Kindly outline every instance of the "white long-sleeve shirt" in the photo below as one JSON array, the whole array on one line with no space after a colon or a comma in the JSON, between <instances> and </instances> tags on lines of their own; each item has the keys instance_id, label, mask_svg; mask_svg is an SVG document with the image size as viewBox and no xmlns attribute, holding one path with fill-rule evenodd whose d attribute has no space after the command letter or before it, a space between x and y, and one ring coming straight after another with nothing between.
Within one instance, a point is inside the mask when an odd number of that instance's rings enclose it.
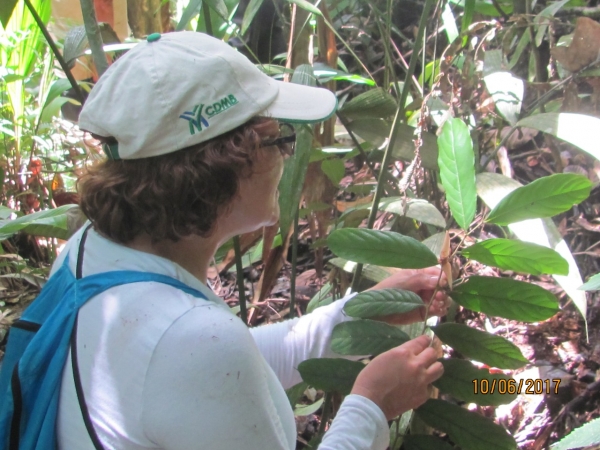
<instances>
[{"instance_id":1,"label":"white long-sleeve shirt","mask_svg":"<svg viewBox=\"0 0 600 450\"><path fill-rule=\"evenodd\" d=\"M296 445L296 431L293 413L284 389L302 381L296 367L308 358L337 356L329 348L331 331L336 324L349 319L342 313L343 299L301 318L266 326L249 329L232 313L226 304L195 277L170 260L131 249L115 243L90 230L85 245L83 276L114 270L131 270L153 272L173 277L203 293L208 300L196 298L176 288L155 282L135 283L112 288L93 298L79 310L77 347L82 385L93 425L105 449L132 450L150 449L181 450L201 449L206 450L293 450ZM319 448L323 450L384 450L389 443L389 431L384 414L373 402L362 396L348 395ZM58 414L58 440L60 450L85 450L94 449L84 425L75 390L69 355L63 374ZM54 266L58 267L68 252L70 269L74 274L81 231L71 239Z\"/></svg>"}]
</instances>

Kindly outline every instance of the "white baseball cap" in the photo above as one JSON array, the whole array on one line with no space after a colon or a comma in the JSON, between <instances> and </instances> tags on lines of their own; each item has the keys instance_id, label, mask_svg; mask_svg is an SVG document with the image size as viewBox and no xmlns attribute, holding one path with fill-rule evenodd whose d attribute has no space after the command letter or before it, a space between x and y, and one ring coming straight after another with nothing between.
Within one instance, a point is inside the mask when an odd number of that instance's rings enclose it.
<instances>
[{"instance_id":1,"label":"white baseball cap","mask_svg":"<svg viewBox=\"0 0 600 450\"><path fill-rule=\"evenodd\" d=\"M135 159L167 154L212 139L243 124L255 116L264 116L292 123L318 122L326 119L335 113L337 102L335 95L328 90L274 80L262 72L244 56L224 42L202 33L182 31L164 34L155 33L121 57L106 71L93 88L80 114L79 123L80 128L100 136L115 139L118 144L110 146L109 156L116 159Z\"/></svg>"}]
</instances>

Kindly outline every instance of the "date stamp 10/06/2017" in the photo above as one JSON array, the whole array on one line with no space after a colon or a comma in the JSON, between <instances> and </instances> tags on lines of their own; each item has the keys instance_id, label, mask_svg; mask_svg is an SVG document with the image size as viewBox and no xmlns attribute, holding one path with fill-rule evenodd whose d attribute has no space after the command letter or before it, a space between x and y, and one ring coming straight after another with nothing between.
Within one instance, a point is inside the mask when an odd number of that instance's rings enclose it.
<instances>
[{"instance_id":1,"label":"date stamp 10/06/2017","mask_svg":"<svg viewBox=\"0 0 600 450\"><path fill-rule=\"evenodd\" d=\"M490 380L485 379L473 379L474 394L489 395L497 393L502 395L507 394L543 394L557 394L561 380L560 378L556 379L550 379L532 378L516 380L512 379L506 379L502 378L498 379L494 378Z\"/></svg>"}]
</instances>

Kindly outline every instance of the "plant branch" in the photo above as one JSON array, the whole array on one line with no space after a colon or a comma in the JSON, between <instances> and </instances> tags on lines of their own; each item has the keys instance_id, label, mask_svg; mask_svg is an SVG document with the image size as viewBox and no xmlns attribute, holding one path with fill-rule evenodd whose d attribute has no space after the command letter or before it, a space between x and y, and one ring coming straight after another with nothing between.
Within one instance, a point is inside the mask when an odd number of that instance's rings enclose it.
<instances>
[{"instance_id":1,"label":"plant branch","mask_svg":"<svg viewBox=\"0 0 600 450\"><path fill-rule=\"evenodd\" d=\"M500 5L497 0L491 0L493 5L503 18L505 20L509 20L510 18L510 16L504 11Z\"/></svg>"},{"instance_id":2,"label":"plant branch","mask_svg":"<svg viewBox=\"0 0 600 450\"><path fill-rule=\"evenodd\" d=\"M203 0L202 5L202 13L204 17L204 21L206 29L206 33L211 36L214 36L211 19L211 15L210 8L207 2Z\"/></svg>"},{"instance_id":3,"label":"plant branch","mask_svg":"<svg viewBox=\"0 0 600 450\"><path fill-rule=\"evenodd\" d=\"M24 0L26 5L49 45L56 59L59 63L79 100L82 105L86 101L80 87L71 72L67 64L39 15L29 0Z\"/></svg>"},{"instance_id":4,"label":"plant branch","mask_svg":"<svg viewBox=\"0 0 600 450\"><path fill-rule=\"evenodd\" d=\"M293 225L292 246L292 258L291 265L292 263L290 282L290 306L289 318L295 317L295 304L296 306L295 297L295 288L297 272L297 254L298 250L299 218L299 207L297 207L295 213Z\"/></svg>"},{"instance_id":5,"label":"plant branch","mask_svg":"<svg viewBox=\"0 0 600 450\"><path fill-rule=\"evenodd\" d=\"M239 236L235 236L233 239L235 258L237 277L238 288L238 292L240 311L241 318L244 324L248 325L248 319L246 303L245 294L245 289L243 277L243 271L242 256Z\"/></svg>"},{"instance_id":6,"label":"plant branch","mask_svg":"<svg viewBox=\"0 0 600 450\"><path fill-rule=\"evenodd\" d=\"M102 37L98 25L95 12L93 0L80 0L86 34L96 68L99 78L108 69L108 65L104 51Z\"/></svg>"},{"instance_id":7,"label":"plant branch","mask_svg":"<svg viewBox=\"0 0 600 450\"><path fill-rule=\"evenodd\" d=\"M377 187L372 204L367 226L368 229L372 229L377 216L380 199L382 197L386 174L386 169L390 162L393 150L401 123L405 121L405 105L407 98L410 84L409 82L415 71L418 60L418 53L413 53L406 76L405 82L400 100L398 104L387 145L384 155L378 179ZM420 49L423 42L429 14L436 0L426 0L420 20L419 25L419 31L415 43L414 49ZM351 291L357 291L360 280L362 274L363 264L357 264L352 283Z\"/></svg>"}]
</instances>

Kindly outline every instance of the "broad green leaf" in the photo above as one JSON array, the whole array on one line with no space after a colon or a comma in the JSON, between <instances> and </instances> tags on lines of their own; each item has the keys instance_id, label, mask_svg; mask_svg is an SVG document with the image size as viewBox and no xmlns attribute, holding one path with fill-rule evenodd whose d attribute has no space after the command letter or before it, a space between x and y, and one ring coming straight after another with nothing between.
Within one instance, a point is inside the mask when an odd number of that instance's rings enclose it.
<instances>
[{"instance_id":1,"label":"broad green leaf","mask_svg":"<svg viewBox=\"0 0 600 450\"><path fill-rule=\"evenodd\" d=\"M469 361L457 359L444 359L440 361L444 367L444 373L440 379L437 380L432 384L442 392L451 395L457 399L470 403L475 403L482 406L495 406L509 403L517 397L516 388L516 384L512 386L514 392L509 395L509 380L515 381L512 377L502 374L490 374L488 369L479 369ZM481 384L480 380L487 380L488 386L488 392L484 394L480 392L481 388ZM476 379L477 386L473 385Z\"/></svg>"},{"instance_id":2,"label":"broad green leaf","mask_svg":"<svg viewBox=\"0 0 600 450\"><path fill-rule=\"evenodd\" d=\"M68 79L64 78L60 78L53 82L49 90L44 103L44 108L46 108L50 102L61 96L64 92L68 90L72 87Z\"/></svg>"},{"instance_id":3,"label":"broad green leaf","mask_svg":"<svg viewBox=\"0 0 600 450\"><path fill-rule=\"evenodd\" d=\"M569 269L568 262L555 251L546 247L540 245L519 241L498 238L494 239L485 240L465 249L461 252L465 257L475 260L487 265L497 267L504 270L508 270L535 275L548 274L553 274L568 275Z\"/></svg>"},{"instance_id":4,"label":"broad green leaf","mask_svg":"<svg viewBox=\"0 0 600 450\"><path fill-rule=\"evenodd\" d=\"M578 289L583 283L577 264L566 243L551 219L532 219L512 224L508 227L519 239L554 249L569 263L569 272L568 276L553 275L554 278L574 302L585 320L586 315L587 301L585 294ZM477 188L478 194L490 209L494 208L509 194L522 185L517 181L502 175L493 173L479 173L477 177Z\"/></svg>"},{"instance_id":5,"label":"broad green leaf","mask_svg":"<svg viewBox=\"0 0 600 450\"><path fill-rule=\"evenodd\" d=\"M593 291L600 290L600 274L595 274L597 275L592 276L586 283L579 287L580 290L587 291Z\"/></svg>"},{"instance_id":6,"label":"broad green leaf","mask_svg":"<svg viewBox=\"0 0 600 450\"><path fill-rule=\"evenodd\" d=\"M414 239L394 232L363 229L339 229L332 232L327 240L328 246L337 256L360 263L373 264L382 266L402 268L423 268L433 266L438 263L437 258L426 246Z\"/></svg>"},{"instance_id":7,"label":"broad green leaf","mask_svg":"<svg viewBox=\"0 0 600 450\"><path fill-rule=\"evenodd\" d=\"M88 41L85 26L81 25L70 28L64 40L63 51L63 56L68 65L74 65L74 60L80 56L83 55L88 45Z\"/></svg>"},{"instance_id":8,"label":"broad green leaf","mask_svg":"<svg viewBox=\"0 0 600 450\"><path fill-rule=\"evenodd\" d=\"M303 381L287 389L286 390L286 394L290 403L291 407L294 408L296 404L300 401L304 393L309 386L306 382Z\"/></svg>"},{"instance_id":9,"label":"broad green leaf","mask_svg":"<svg viewBox=\"0 0 600 450\"><path fill-rule=\"evenodd\" d=\"M175 31L181 31L186 29L191 19L199 14L201 9L202 4L202 0L189 0L189 1L183 12L180 20L175 29Z\"/></svg>"},{"instance_id":10,"label":"broad green leaf","mask_svg":"<svg viewBox=\"0 0 600 450\"><path fill-rule=\"evenodd\" d=\"M552 450L566 450L594 446L600 444L600 417L593 420L574 430L560 441L549 448Z\"/></svg>"},{"instance_id":11,"label":"broad green leaf","mask_svg":"<svg viewBox=\"0 0 600 450\"><path fill-rule=\"evenodd\" d=\"M320 10L315 6L313 4L306 0L286 0L290 3L295 4L299 7L307 11L322 17L322 14Z\"/></svg>"},{"instance_id":12,"label":"broad green leaf","mask_svg":"<svg viewBox=\"0 0 600 450\"><path fill-rule=\"evenodd\" d=\"M66 103L69 102L79 105L80 103L73 99L66 97L57 97L45 105L40 116L39 121L41 123L48 123L52 121L52 118L58 115L62 106Z\"/></svg>"},{"instance_id":13,"label":"broad green leaf","mask_svg":"<svg viewBox=\"0 0 600 450\"><path fill-rule=\"evenodd\" d=\"M415 411L418 416L429 425L448 434L453 442L464 449L473 450L516 450L517 446L513 437L508 434L504 428L479 414L442 400L430 399Z\"/></svg>"},{"instance_id":14,"label":"broad green leaf","mask_svg":"<svg viewBox=\"0 0 600 450\"><path fill-rule=\"evenodd\" d=\"M380 119L358 119L352 121L349 125L349 129L363 139L378 147L382 145L389 136L391 127L391 122ZM414 140L415 138L415 128L405 124L400 124L398 130L398 135L393 150L393 154L394 158L413 161L415 152ZM422 132L423 145L420 150L420 154L423 166L428 169L433 170L437 170L438 148L437 139L433 133Z\"/></svg>"},{"instance_id":15,"label":"broad green leaf","mask_svg":"<svg viewBox=\"0 0 600 450\"><path fill-rule=\"evenodd\" d=\"M493 335L461 324L453 323L446 323L431 328L434 332L443 342L462 354L467 358L495 367L503 369L516 369L522 367L529 362L521 353L518 347L502 337Z\"/></svg>"},{"instance_id":16,"label":"broad green leaf","mask_svg":"<svg viewBox=\"0 0 600 450\"><path fill-rule=\"evenodd\" d=\"M476 0L465 0L464 10L463 15L461 27L461 31L464 33L469 27L473 20L473 15L475 11L476 4Z\"/></svg>"},{"instance_id":17,"label":"broad green leaf","mask_svg":"<svg viewBox=\"0 0 600 450\"><path fill-rule=\"evenodd\" d=\"M382 119L389 118L395 114L397 107L396 101L392 95L382 88L375 88L367 91L359 95L343 105L339 112L344 116L350 119L357 119L364 118L371 119L375 118Z\"/></svg>"},{"instance_id":18,"label":"broad green leaf","mask_svg":"<svg viewBox=\"0 0 600 450\"><path fill-rule=\"evenodd\" d=\"M294 409L294 416L307 416L313 414L320 409L323 403L324 399L323 397L312 404L308 405L297 405Z\"/></svg>"},{"instance_id":19,"label":"broad green leaf","mask_svg":"<svg viewBox=\"0 0 600 450\"><path fill-rule=\"evenodd\" d=\"M264 0L250 0L249 4L248 4L244 13L241 29L241 34L244 35L248 29L251 23L262 4Z\"/></svg>"},{"instance_id":20,"label":"broad green leaf","mask_svg":"<svg viewBox=\"0 0 600 450\"><path fill-rule=\"evenodd\" d=\"M575 174L556 174L538 179L527 185L516 189L504 198L489 214L487 221L500 225L506 225L528 219L546 217L551 217L568 210L574 205L586 199L591 191L592 183L587 177Z\"/></svg>"},{"instance_id":21,"label":"broad green leaf","mask_svg":"<svg viewBox=\"0 0 600 450\"><path fill-rule=\"evenodd\" d=\"M404 443L403 448L406 450L452 450L453 446L436 436L430 435L425 435L412 434L404 436Z\"/></svg>"},{"instance_id":22,"label":"broad green leaf","mask_svg":"<svg viewBox=\"0 0 600 450\"><path fill-rule=\"evenodd\" d=\"M2 24L3 28L7 28L8 24L18 0L3 0L0 4L0 23Z\"/></svg>"},{"instance_id":23,"label":"broad green leaf","mask_svg":"<svg viewBox=\"0 0 600 450\"><path fill-rule=\"evenodd\" d=\"M519 126L533 128L552 135L569 143L579 148L600 160L600 150L595 133L589 131L600 129L600 119L589 115L570 113L544 113L527 117L521 120L516 124Z\"/></svg>"},{"instance_id":24,"label":"broad green leaf","mask_svg":"<svg viewBox=\"0 0 600 450\"><path fill-rule=\"evenodd\" d=\"M468 230L476 211L476 192L473 144L466 124L461 119L455 118L447 121L443 127L442 132L438 139L439 153L438 161L442 183L446 192L447 201L453 216L461 228Z\"/></svg>"},{"instance_id":25,"label":"broad green leaf","mask_svg":"<svg viewBox=\"0 0 600 450\"><path fill-rule=\"evenodd\" d=\"M444 230L443 232L437 233L421 242L428 247L438 258L440 257L446 234Z\"/></svg>"},{"instance_id":26,"label":"broad green leaf","mask_svg":"<svg viewBox=\"0 0 600 450\"><path fill-rule=\"evenodd\" d=\"M499 113L503 117L512 125L516 125L521 109L525 88L525 84L523 80L515 76L511 72L505 71L498 71L485 76L484 81L489 92Z\"/></svg>"},{"instance_id":27,"label":"broad green leaf","mask_svg":"<svg viewBox=\"0 0 600 450\"><path fill-rule=\"evenodd\" d=\"M338 158L332 159L326 159L321 162L321 168L323 172L331 181L336 187L340 182L344 176L345 172L345 168L344 161Z\"/></svg>"},{"instance_id":28,"label":"broad green leaf","mask_svg":"<svg viewBox=\"0 0 600 450\"><path fill-rule=\"evenodd\" d=\"M460 285L453 290L452 297L456 302L469 309L491 315L526 322L534 322L548 319L559 311L559 307L556 297L550 292L534 284L506 278L471 276L466 283Z\"/></svg>"},{"instance_id":29,"label":"broad green leaf","mask_svg":"<svg viewBox=\"0 0 600 450\"><path fill-rule=\"evenodd\" d=\"M419 199L406 199L402 197L390 197L381 199L378 209L388 212L408 217L426 223L443 228L446 228L446 222L443 216L435 206L425 200Z\"/></svg>"},{"instance_id":30,"label":"broad green leaf","mask_svg":"<svg viewBox=\"0 0 600 450\"><path fill-rule=\"evenodd\" d=\"M3 205L0 205L0 220L8 219L13 213L16 213L16 211Z\"/></svg>"},{"instance_id":31,"label":"broad green leaf","mask_svg":"<svg viewBox=\"0 0 600 450\"><path fill-rule=\"evenodd\" d=\"M538 48L541 45L545 34L547 30L549 25L552 21L553 16L567 3L571 0L562 0L560 1L554 2L545 8L535 17L534 22L537 26L537 30L535 38L535 43Z\"/></svg>"},{"instance_id":32,"label":"broad green leaf","mask_svg":"<svg viewBox=\"0 0 600 450\"><path fill-rule=\"evenodd\" d=\"M298 365L298 370L304 381L314 388L328 392L338 392L343 395L348 395L351 391L357 376L365 366L363 363L339 358L317 358L304 361Z\"/></svg>"},{"instance_id":33,"label":"broad green leaf","mask_svg":"<svg viewBox=\"0 0 600 450\"><path fill-rule=\"evenodd\" d=\"M450 44L458 37L459 33L458 29L456 25L456 21L450 5L446 3L443 10L442 15L442 20L447 37Z\"/></svg>"},{"instance_id":34,"label":"broad green leaf","mask_svg":"<svg viewBox=\"0 0 600 450\"><path fill-rule=\"evenodd\" d=\"M224 1L222 0L204 0L222 19L227 20L228 20L229 13Z\"/></svg>"},{"instance_id":35,"label":"broad green leaf","mask_svg":"<svg viewBox=\"0 0 600 450\"><path fill-rule=\"evenodd\" d=\"M409 312L425 305L422 300L415 292L396 289L381 289L379 290L372 290L363 292L346 302L343 309L346 314L352 317L361 318L369 318L378 317Z\"/></svg>"},{"instance_id":36,"label":"broad green leaf","mask_svg":"<svg viewBox=\"0 0 600 450\"><path fill-rule=\"evenodd\" d=\"M0 240L7 239L17 232L23 231L29 234L47 237L54 237L67 240L69 232L67 226L67 212L72 208L77 207L77 205L65 205L58 208L49 210L42 211L26 215L13 220L0 220Z\"/></svg>"},{"instance_id":37,"label":"broad green leaf","mask_svg":"<svg viewBox=\"0 0 600 450\"><path fill-rule=\"evenodd\" d=\"M307 305L307 313L310 313L321 306L325 306L333 302L332 289L332 285L329 281L320 289L318 293L314 295Z\"/></svg>"},{"instance_id":38,"label":"broad green leaf","mask_svg":"<svg viewBox=\"0 0 600 450\"><path fill-rule=\"evenodd\" d=\"M367 264L363 266L363 271L362 275L366 278L377 283L382 281L392 275L392 271L391 269L378 266L374 265ZM340 258L333 258L327 262L345 271L350 273L354 273L357 263Z\"/></svg>"},{"instance_id":39,"label":"broad green leaf","mask_svg":"<svg viewBox=\"0 0 600 450\"><path fill-rule=\"evenodd\" d=\"M331 339L331 349L335 352L341 355L353 355L357 356L368 355L376 355L384 352L402 344L410 340L409 336L398 328L384 323L365 319L340 323L334 327Z\"/></svg>"}]
</instances>

